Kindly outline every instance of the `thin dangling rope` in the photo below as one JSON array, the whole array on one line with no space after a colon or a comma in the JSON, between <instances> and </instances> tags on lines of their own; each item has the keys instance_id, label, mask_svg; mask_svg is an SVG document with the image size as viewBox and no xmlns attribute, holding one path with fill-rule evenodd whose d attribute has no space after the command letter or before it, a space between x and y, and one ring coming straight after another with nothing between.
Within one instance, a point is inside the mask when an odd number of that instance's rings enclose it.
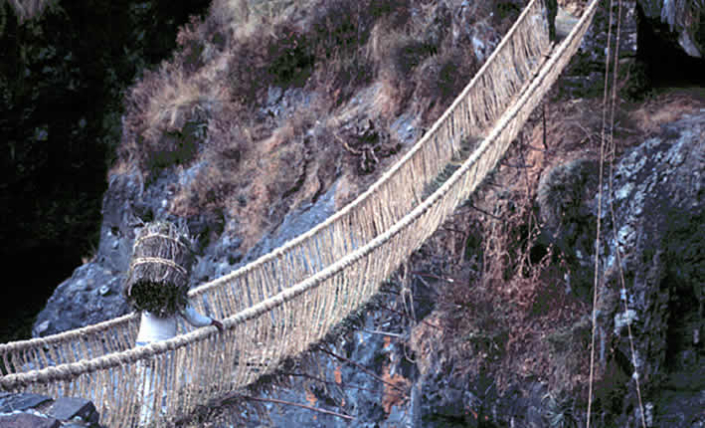
<instances>
[{"instance_id":1,"label":"thin dangling rope","mask_svg":"<svg viewBox=\"0 0 705 428\"><path fill-rule=\"evenodd\" d=\"M605 130L607 118L607 107L610 63L611 53L610 54L613 20L613 16L612 9L614 0L610 0L608 11L609 15L607 45L607 52L605 60L605 75L604 82L601 130L600 155L598 186L598 212L596 222L596 228L594 268L593 294L592 317L591 345L590 352L589 385L586 428L590 428L594 377L595 355L595 343L597 324L597 309L599 286L599 264L600 242L602 207L602 195L605 141Z\"/></svg>"},{"instance_id":2,"label":"thin dangling rope","mask_svg":"<svg viewBox=\"0 0 705 428\"><path fill-rule=\"evenodd\" d=\"M610 214L612 223L613 237L615 244L616 261L619 274L621 289L620 293L626 315L628 309L627 302L628 304L626 285L619 246L616 228L616 216L614 208L613 183L614 177L614 164L615 150L614 133L615 113L617 98L617 87L619 63L619 52L621 28L622 1L618 0L617 30L614 57L614 67L612 89L610 120L610 131L609 185ZM646 428L646 417L644 410L640 384L639 368L636 359L636 355L631 327L631 323L627 321L627 329L632 359L632 363L634 367L634 377L641 419L642 428Z\"/></svg>"}]
</instances>

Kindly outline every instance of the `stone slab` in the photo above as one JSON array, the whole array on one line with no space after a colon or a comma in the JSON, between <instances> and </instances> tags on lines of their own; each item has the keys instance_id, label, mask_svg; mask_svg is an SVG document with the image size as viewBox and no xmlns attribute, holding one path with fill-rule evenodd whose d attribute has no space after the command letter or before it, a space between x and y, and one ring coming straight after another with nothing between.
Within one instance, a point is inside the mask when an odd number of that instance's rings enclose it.
<instances>
[{"instance_id":1,"label":"stone slab","mask_svg":"<svg viewBox=\"0 0 705 428\"><path fill-rule=\"evenodd\" d=\"M18 394L9 394L3 397L0 397L0 413L10 413L17 410L24 410L35 407L45 402L51 401L51 398L43 395L28 393L22 393Z\"/></svg>"},{"instance_id":2,"label":"stone slab","mask_svg":"<svg viewBox=\"0 0 705 428\"><path fill-rule=\"evenodd\" d=\"M81 417L84 420L93 422L97 422L97 414L96 409L92 402L81 398L67 397L58 397L47 413L47 414L58 419L65 420L69 420L77 416Z\"/></svg>"},{"instance_id":3,"label":"stone slab","mask_svg":"<svg viewBox=\"0 0 705 428\"><path fill-rule=\"evenodd\" d=\"M18 413L16 414L0 416L0 427L7 428L58 428L62 425L58 420L51 418L46 418L25 413Z\"/></svg>"}]
</instances>

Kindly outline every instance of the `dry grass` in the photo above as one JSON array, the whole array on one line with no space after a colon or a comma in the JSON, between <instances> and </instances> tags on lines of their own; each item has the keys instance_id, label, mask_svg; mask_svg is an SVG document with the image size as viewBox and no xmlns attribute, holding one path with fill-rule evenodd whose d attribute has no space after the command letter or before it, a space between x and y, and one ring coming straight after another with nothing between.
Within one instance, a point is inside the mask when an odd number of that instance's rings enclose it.
<instances>
[{"instance_id":1,"label":"dry grass","mask_svg":"<svg viewBox=\"0 0 705 428\"><path fill-rule=\"evenodd\" d=\"M455 213L453 221L446 224L413 256L409 268L416 274L437 279L436 288L440 295L436 309L412 330L409 344L414 353L413 357L422 376L440 367L451 369L443 375L448 378L472 377L481 374L495 379L500 392L516 382L531 379L547 383L550 394L546 398L547 417L551 422L570 415L574 408L581 408L586 392L590 334L589 304L565 290L564 275L569 270L555 248L540 248L535 231L540 222L535 207L538 184L541 176L553 166L590 155L599 147L599 119L599 107L594 100L553 102L547 108L548 149L544 151L523 149L516 145L507 154L505 162L477 193L471 203L494 216L464 206ZM620 150L647 137L650 131L631 118L646 109L657 118L668 114L668 109L680 105L687 114L705 106L693 94L671 93L662 95L662 111L658 102L633 108L625 103L618 114L624 128L617 143ZM604 385L626 381L608 351L606 364L597 368L598 391L615 389ZM541 118L536 114L525 130L525 144L543 149ZM391 387L385 389L384 407L388 409L404 397ZM385 379L405 389L408 381L384 372ZM618 299L617 292L605 291L602 300ZM526 169L506 165L529 165ZM606 342L609 346L611 339L607 333ZM602 301L603 308L611 303Z\"/></svg>"},{"instance_id":2,"label":"dry grass","mask_svg":"<svg viewBox=\"0 0 705 428\"><path fill-rule=\"evenodd\" d=\"M479 66L463 28L490 17L491 5L455 14L459 1L383 0L348 1L262 2L239 0L216 0L207 19L193 22L178 35L181 48L170 63L144 77L129 96L120 164L136 163L146 176L170 164L153 159L181 150L188 123L207 125L193 147L175 158L185 166L199 165L197 178L179 190L171 208L178 216L189 216L204 209L223 210L239 221L245 249L300 202L314 200L340 176L339 204L356 196L391 159L381 160L374 173L359 175L360 158L345 148L345 144L357 150L358 127L371 119L383 134L390 135L389 124L404 111L422 116L421 124L430 124ZM582 157L593 157L599 144L600 108L597 100L576 100L551 103L547 117L549 139L545 149L538 117L526 128L526 143L541 150L513 150L506 162L527 168L501 167L471 202L492 216L465 207L457 213L451 230L441 230L425 246L413 270L422 271L432 263L444 269L445 280L437 310L413 331L411 341L421 373L431 369L428 356L439 353L460 362L450 377L490 372L501 388L526 377L547 381L556 397L564 391L580 390L586 382L586 303L565 291L564 278L568 268L557 249L538 245L539 220L534 205L539 178L548 167ZM675 96L663 110L663 97L638 110L628 112L622 104L617 116L618 151L641 140L674 114L705 106L697 97ZM283 88L284 98L297 104L268 114L267 98L271 87ZM402 397L390 392L384 406L389 409ZM391 381L406 385L406 380L387 377ZM291 94L304 94L305 103ZM513 19L503 16L505 28Z\"/></svg>"},{"instance_id":3,"label":"dry grass","mask_svg":"<svg viewBox=\"0 0 705 428\"><path fill-rule=\"evenodd\" d=\"M397 373L390 375L390 367L385 364L381 378L384 380L382 398L382 407L385 413L389 414L394 406L401 406L407 399L411 384L410 380Z\"/></svg>"},{"instance_id":4,"label":"dry grass","mask_svg":"<svg viewBox=\"0 0 705 428\"><path fill-rule=\"evenodd\" d=\"M692 88L681 88L668 90L656 95L645 103L629 110L625 125L638 129L650 136L659 133L662 125L680 119L683 114L694 114L705 107L705 89L696 87Z\"/></svg>"},{"instance_id":5,"label":"dry grass","mask_svg":"<svg viewBox=\"0 0 705 428\"><path fill-rule=\"evenodd\" d=\"M323 1L262 3L230 0L214 1L208 18L188 24L179 35L179 49L170 63L144 77L129 96L120 162L137 164L146 177L174 162L197 169L195 179L178 189L170 210L179 216L189 216L204 210L219 210L238 220L245 250L265 231L277 224L289 210L305 201L314 201L340 176L339 202L353 198L393 159L396 142L388 126L403 112L412 112L426 125L439 115L479 66L469 37L462 29L489 20L494 7L487 3L456 14L460 1ZM477 193L476 205L502 220L467 209L458 214L462 225L430 245L465 268L448 268L454 279L436 317L447 332L460 332L447 337L449 351L463 356L468 365L457 369L468 374L501 361L498 380L506 385L513 376L540 376L558 384L570 378L553 357L557 352L541 336L572 327L585 305L565 293L562 283L566 268L555 250L537 245L539 220L534 207L535 191L543 169L576 154L594 150L599 121L594 102L562 103L549 111L550 151L514 151L507 162L531 165L530 169L501 167L494 184ZM379 138L370 143L358 129L372 120ZM539 127L526 132L532 146L542 147ZM272 87L283 89L275 107L267 102ZM563 351L564 361L575 361L572 344ZM505 30L513 18L508 15L500 17ZM364 163L363 150L377 163ZM190 132L195 127L204 132Z\"/></svg>"},{"instance_id":6,"label":"dry grass","mask_svg":"<svg viewBox=\"0 0 705 428\"><path fill-rule=\"evenodd\" d=\"M566 291L564 275L570 271L559 250L540 241L542 223L536 207L536 194L541 175L552 166L592 151L600 141L585 137L599 129L599 124L585 119L591 110L580 104L567 102L551 105L548 110L549 150L531 150L527 147L543 148L541 118L536 113L524 132L523 147L516 143L506 155L504 162L469 201L480 210L465 207L457 211L450 230L441 230L426 244L435 258L446 259L449 266L445 273L453 280L443 284L433 320L443 328L439 332L420 325L412 335L412 346L423 367L425 355L431 352L456 362L451 376L472 377L484 374L493 377L500 392L509 386L528 378L545 381L555 397L570 391L581 391L587 376L586 344L589 337L584 317L589 311L586 303Z\"/></svg>"},{"instance_id":7,"label":"dry grass","mask_svg":"<svg viewBox=\"0 0 705 428\"><path fill-rule=\"evenodd\" d=\"M481 65L469 45L469 40L463 40L462 30L457 28L461 25L470 26L482 17L490 14L491 10L477 10L477 15L453 16L451 9L454 5L451 1L414 5L419 13L409 16L409 9L400 8L391 18L378 21L371 31L370 41L367 45L366 55L374 65L383 87L380 92L379 100L382 105L380 110L384 115L395 116L408 107L415 113L422 116L425 122L431 122L438 117L449 103L468 82L467 76L472 76Z\"/></svg>"},{"instance_id":8,"label":"dry grass","mask_svg":"<svg viewBox=\"0 0 705 428\"><path fill-rule=\"evenodd\" d=\"M178 188L170 210L181 217L191 215L203 209L223 211L239 219L246 246L281 219L288 210L307 200L315 200L338 177L342 177L340 204L352 198L373 181L402 147L388 128L402 111L412 112L423 126L436 118L479 67L468 38L452 28L465 28L480 19L489 19L491 7L454 17L455 1L371 0L356 3L348 0L292 2L288 1L266 2L238 0L221 0L213 2L208 16L202 20L194 19L181 29L177 38L179 48L171 60L154 71L146 73L127 95L123 137L114 171L128 171L135 165L148 183L165 168L197 168L196 179ZM360 129L370 121L375 123L377 140L370 142ZM281 88L281 98L270 101L272 88Z\"/></svg>"},{"instance_id":9,"label":"dry grass","mask_svg":"<svg viewBox=\"0 0 705 428\"><path fill-rule=\"evenodd\" d=\"M119 163L136 164L147 176L160 168L170 165L188 163L194 159L200 142L196 127L203 126L211 116L224 106L228 98L227 88L211 85L207 76L188 76L184 69L164 63L159 70L146 73L142 81L134 87L129 94L126 107L130 114L126 115L123 124L123 141L118 151Z\"/></svg>"}]
</instances>

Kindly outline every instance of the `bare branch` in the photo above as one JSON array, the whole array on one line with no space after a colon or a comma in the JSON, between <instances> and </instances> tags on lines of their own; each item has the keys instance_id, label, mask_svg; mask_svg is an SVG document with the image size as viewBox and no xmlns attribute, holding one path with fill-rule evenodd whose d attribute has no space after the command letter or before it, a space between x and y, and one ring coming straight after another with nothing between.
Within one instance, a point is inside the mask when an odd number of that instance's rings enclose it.
<instances>
[{"instance_id":1,"label":"bare branch","mask_svg":"<svg viewBox=\"0 0 705 428\"><path fill-rule=\"evenodd\" d=\"M377 375L373 372L367 368L363 366L358 363L347 358L336 354L329 350L320 346L316 347L322 352L342 361L353 365L363 371L377 380L383 383L396 389L406 395L406 391L395 384L387 381Z\"/></svg>"},{"instance_id":2,"label":"bare branch","mask_svg":"<svg viewBox=\"0 0 705 428\"><path fill-rule=\"evenodd\" d=\"M227 404L228 401L233 401L237 398L254 401L275 403L278 404L289 405L302 408L313 411L338 417L347 420L356 420L352 416L332 411L298 403L277 399L256 397L234 393L225 397L221 402Z\"/></svg>"}]
</instances>

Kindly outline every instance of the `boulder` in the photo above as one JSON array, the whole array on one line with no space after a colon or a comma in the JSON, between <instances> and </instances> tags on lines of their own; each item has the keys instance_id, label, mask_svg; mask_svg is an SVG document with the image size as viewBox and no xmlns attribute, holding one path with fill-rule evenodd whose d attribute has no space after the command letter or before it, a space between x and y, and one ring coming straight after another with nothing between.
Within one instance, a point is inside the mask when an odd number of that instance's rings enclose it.
<instances>
[{"instance_id":1,"label":"boulder","mask_svg":"<svg viewBox=\"0 0 705 428\"><path fill-rule=\"evenodd\" d=\"M60 397L55 400L50 397L38 394L28 393L0 393L0 427L7 428L56 428L61 427L88 428L100 428L99 421L100 416L92 402L81 398L69 397Z\"/></svg>"},{"instance_id":2,"label":"boulder","mask_svg":"<svg viewBox=\"0 0 705 428\"><path fill-rule=\"evenodd\" d=\"M656 23L666 24L669 30L662 35L670 40L689 56L702 59L705 54L705 33L703 29L705 25L705 6L702 2L694 1L652 0L638 0L645 18Z\"/></svg>"},{"instance_id":3,"label":"boulder","mask_svg":"<svg viewBox=\"0 0 705 428\"><path fill-rule=\"evenodd\" d=\"M62 425L57 419L26 413L15 413L17 414L5 415L0 415L0 425L6 428L58 428Z\"/></svg>"},{"instance_id":4,"label":"boulder","mask_svg":"<svg viewBox=\"0 0 705 428\"><path fill-rule=\"evenodd\" d=\"M605 286L599 304L600 341L612 351L604 349L603 369L619 373L625 380L621 402L622 414L616 421L616 426L641 426L635 380L638 375L645 408L650 409L647 418L653 418L653 426L686 427L696 426L704 407L705 375L700 337L703 330L705 267L705 202L702 197L705 186L705 160L702 143L705 139L705 110L696 115L686 115L678 121L663 126L661 134L626 152L615 166L614 195L603 198L604 239L601 254ZM618 264L620 259L627 289L622 290ZM611 219L609 203L614 205L615 223ZM634 343L634 354L631 350L630 338ZM610 195L606 185L603 194ZM596 200L593 205L596 214Z\"/></svg>"}]
</instances>

